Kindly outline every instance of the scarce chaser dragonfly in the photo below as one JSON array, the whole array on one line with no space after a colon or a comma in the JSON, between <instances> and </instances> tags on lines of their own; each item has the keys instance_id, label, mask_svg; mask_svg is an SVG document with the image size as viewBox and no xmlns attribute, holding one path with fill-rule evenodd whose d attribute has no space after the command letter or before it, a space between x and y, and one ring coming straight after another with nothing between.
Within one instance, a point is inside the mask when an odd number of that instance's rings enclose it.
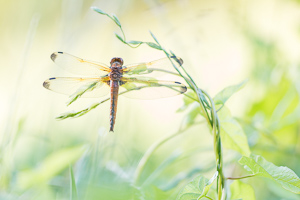
<instances>
[{"instance_id":1,"label":"scarce chaser dragonfly","mask_svg":"<svg viewBox=\"0 0 300 200\"><path fill-rule=\"evenodd\" d=\"M168 97L181 94L187 91L187 87L182 83L175 81L168 81L158 80L150 76L143 76L165 67L167 63L170 63L169 58L165 58L150 62L134 64L123 65L123 59L118 57L111 58L110 66L105 64L86 60L79 58L63 52L56 52L51 55L51 59L59 66L71 73L89 77L55 77L47 79L43 84L44 87L55 92L65 94L72 96L78 94L78 97L99 97L104 96L110 92L110 131L113 131L116 118L118 96L120 92L122 95L130 98L145 99L151 99ZM182 59L178 61L182 63Z\"/></svg>"}]
</instances>

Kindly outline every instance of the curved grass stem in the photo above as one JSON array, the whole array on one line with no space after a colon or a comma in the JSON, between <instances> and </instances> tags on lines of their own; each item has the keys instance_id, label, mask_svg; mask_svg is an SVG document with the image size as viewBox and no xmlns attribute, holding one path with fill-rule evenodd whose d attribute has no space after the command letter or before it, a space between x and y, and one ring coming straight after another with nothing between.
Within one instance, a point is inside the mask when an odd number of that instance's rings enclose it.
<instances>
[{"instance_id":1,"label":"curved grass stem","mask_svg":"<svg viewBox=\"0 0 300 200\"><path fill-rule=\"evenodd\" d=\"M170 135L168 135L162 138L158 141L151 145L143 156L138 165L135 172L134 177L134 185L137 186L142 172L147 162L151 156L154 152L155 151L162 145L166 142L175 137L181 134L189 128L190 127L185 127L185 128L178 131Z\"/></svg>"},{"instance_id":2,"label":"curved grass stem","mask_svg":"<svg viewBox=\"0 0 300 200\"><path fill-rule=\"evenodd\" d=\"M217 185L218 199L222 199L222 192L225 185L225 180L223 172L223 167L222 148L220 132L220 123L214 103L211 97L205 92L204 91L205 96L207 96L211 104L211 115L213 123L212 125L214 141L214 147L216 158L217 170L219 173L217 181Z\"/></svg>"}]
</instances>

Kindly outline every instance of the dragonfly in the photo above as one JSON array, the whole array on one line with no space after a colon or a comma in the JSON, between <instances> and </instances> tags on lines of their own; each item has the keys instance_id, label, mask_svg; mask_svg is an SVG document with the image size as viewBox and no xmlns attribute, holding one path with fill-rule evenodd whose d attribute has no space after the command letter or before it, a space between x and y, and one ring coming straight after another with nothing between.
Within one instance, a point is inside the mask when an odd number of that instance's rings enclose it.
<instances>
[{"instance_id":1,"label":"dragonfly","mask_svg":"<svg viewBox=\"0 0 300 200\"><path fill-rule=\"evenodd\" d=\"M56 52L51 55L51 59L60 67L67 71L80 76L81 77L53 77L44 81L43 85L45 88L58 93L69 95L69 97L73 99L70 104L78 98L81 97L102 97L110 93L110 131L114 132L114 127L116 119L118 96L121 95L129 98L146 99L153 99L173 96L185 93L187 91L187 87L182 83L175 81L171 81L159 80L150 76L155 71L159 71L164 68L170 62L168 57L150 62L145 62L134 64L123 65L123 59L119 57L112 58L110 62L110 66L102 63L82 59L64 52ZM181 64L184 63L179 57L171 57Z\"/></svg>"}]
</instances>

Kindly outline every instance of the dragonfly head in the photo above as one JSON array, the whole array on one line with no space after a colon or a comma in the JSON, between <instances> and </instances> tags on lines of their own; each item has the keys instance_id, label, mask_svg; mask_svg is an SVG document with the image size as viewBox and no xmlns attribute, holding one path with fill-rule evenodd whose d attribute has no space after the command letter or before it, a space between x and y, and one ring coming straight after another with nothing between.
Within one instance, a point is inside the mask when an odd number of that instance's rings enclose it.
<instances>
[{"instance_id":1,"label":"dragonfly head","mask_svg":"<svg viewBox=\"0 0 300 200\"><path fill-rule=\"evenodd\" d=\"M115 63L117 63L117 67L119 63L120 66L121 64L120 68L123 64L123 59L119 57L115 57L113 58L112 58L110 63L111 65L111 66Z\"/></svg>"}]
</instances>

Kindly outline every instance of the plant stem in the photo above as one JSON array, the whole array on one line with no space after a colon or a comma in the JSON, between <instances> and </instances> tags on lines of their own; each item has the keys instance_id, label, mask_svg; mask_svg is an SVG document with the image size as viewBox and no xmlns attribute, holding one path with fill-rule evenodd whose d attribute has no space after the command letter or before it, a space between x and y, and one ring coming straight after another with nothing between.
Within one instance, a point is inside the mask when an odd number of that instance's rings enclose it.
<instances>
[{"instance_id":1,"label":"plant stem","mask_svg":"<svg viewBox=\"0 0 300 200\"><path fill-rule=\"evenodd\" d=\"M204 197L209 199L212 200L213 200L211 197L205 196Z\"/></svg>"},{"instance_id":2,"label":"plant stem","mask_svg":"<svg viewBox=\"0 0 300 200\"><path fill-rule=\"evenodd\" d=\"M222 149L220 133L220 124L216 109L215 108L214 102L210 96L205 92L198 88L192 78L187 72L183 66L181 66L184 72L188 77L188 78L182 75L182 74L177 68L174 64L170 58L171 63L178 72L186 81L189 85L196 93L198 97L200 105L201 110L208 123L209 124L210 124L213 131L214 141L214 147L216 158L216 162L218 174L217 185L218 199L221 200L223 197L223 191L225 184L225 179L223 173L223 168ZM204 93L207 98L208 96L211 106L211 120L206 108L205 107L203 99L203 95ZM169 57L168 53L162 48L166 55ZM159 45L160 45L156 39L152 34L152 36Z\"/></svg>"},{"instance_id":3,"label":"plant stem","mask_svg":"<svg viewBox=\"0 0 300 200\"><path fill-rule=\"evenodd\" d=\"M232 180L237 180L247 178L248 178L256 176L253 174L251 175L244 176L238 177L228 177L225 179Z\"/></svg>"},{"instance_id":4,"label":"plant stem","mask_svg":"<svg viewBox=\"0 0 300 200\"><path fill-rule=\"evenodd\" d=\"M203 112L204 116L206 119L208 123L212 125L208 114L206 109L205 108L204 103L202 99L202 91L198 89L198 88L193 80L194 79L189 78L185 77L176 66L170 58L169 53L168 53L162 48L164 52L169 59L173 66L184 80L185 80L190 87L192 89L193 89L196 94L197 94L200 105L201 111ZM182 65L181 67L184 71L188 77L190 77L190 76L186 71ZM153 35L151 36L154 38L158 45L160 45Z\"/></svg>"},{"instance_id":5,"label":"plant stem","mask_svg":"<svg viewBox=\"0 0 300 200\"><path fill-rule=\"evenodd\" d=\"M204 92L207 97L208 97L211 104L211 115L213 123L212 127L213 131L214 141L214 146L216 158L217 170L219 172L217 184L218 200L222 199L222 194L225 183L225 179L223 173L223 168L222 149L220 133L220 123L214 103L212 99L208 94Z\"/></svg>"}]
</instances>

